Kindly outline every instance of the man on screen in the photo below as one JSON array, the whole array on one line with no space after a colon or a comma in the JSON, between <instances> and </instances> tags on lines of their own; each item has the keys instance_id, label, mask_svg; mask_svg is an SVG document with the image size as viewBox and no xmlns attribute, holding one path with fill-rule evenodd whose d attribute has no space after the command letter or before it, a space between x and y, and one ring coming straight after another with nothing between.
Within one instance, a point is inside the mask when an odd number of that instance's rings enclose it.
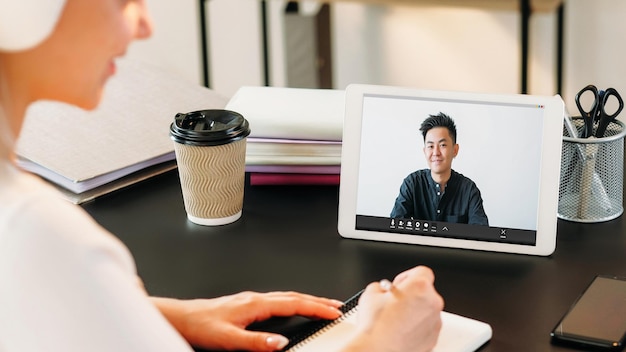
<instances>
[{"instance_id":1,"label":"man on screen","mask_svg":"<svg viewBox=\"0 0 626 352\"><path fill-rule=\"evenodd\" d=\"M418 170L408 175L404 180L390 216L394 218L409 218L423 220L484 225L488 225L488 219L483 207L483 201L479 190L474 182L451 168L452 161L458 153L460 147L456 142L456 127L453 119L444 113L434 114L423 121L420 127L424 140L424 153L429 169Z\"/></svg>"}]
</instances>

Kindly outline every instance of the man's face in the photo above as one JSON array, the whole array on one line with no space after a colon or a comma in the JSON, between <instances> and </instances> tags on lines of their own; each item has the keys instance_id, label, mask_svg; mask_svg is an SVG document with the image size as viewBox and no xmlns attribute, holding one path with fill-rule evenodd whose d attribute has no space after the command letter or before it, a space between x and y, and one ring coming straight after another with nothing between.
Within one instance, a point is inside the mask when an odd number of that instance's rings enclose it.
<instances>
[{"instance_id":1,"label":"man's face","mask_svg":"<svg viewBox=\"0 0 626 352\"><path fill-rule=\"evenodd\" d=\"M444 127L436 127L429 130L426 135L425 139L424 154L429 167L432 173L437 174L445 174L450 172L453 158L457 155L459 146L453 142L448 129Z\"/></svg>"}]
</instances>

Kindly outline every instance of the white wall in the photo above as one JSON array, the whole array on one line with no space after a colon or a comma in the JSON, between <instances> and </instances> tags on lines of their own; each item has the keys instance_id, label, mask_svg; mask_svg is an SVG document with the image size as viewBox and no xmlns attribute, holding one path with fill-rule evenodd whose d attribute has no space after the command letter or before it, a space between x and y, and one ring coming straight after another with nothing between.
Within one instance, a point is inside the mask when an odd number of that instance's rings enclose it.
<instances>
[{"instance_id":1,"label":"white wall","mask_svg":"<svg viewBox=\"0 0 626 352\"><path fill-rule=\"evenodd\" d=\"M565 34L564 90L563 94L569 111L572 115L578 115L573 96L582 88L589 84L595 84L600 89L612 87L618 90L625 99L626 95L626 2L621 0L596 0L592 1L580 0L568 0L565 10ZM624 120L626 112L622 112L619 119Z\"/></svg>"},{"instance_id":2,"label":"white wall","mask_svg":"<svg viewBox=\"0 0 626 352\"><path fill-rule=\"evenodd\" d=\"M210 86L226 96L231 96L241 85L263 85L261 27L261 21L259 1L247 0L206 0L207 33L209 46L209 74ZM160 0L147 0L148 8L154 22L154 32L151 38L133 43L128 53L128 57L152 62L181 75L191 81L203 84L203 77L199 5L197 0L182 0L178 1ZM270 1L275 15L278 11L280 1ZM282 65L279 60L275 65ZM279 25L278 30L283 29Z\"/></svg>"},{"instance_id":3,"label":"white wall","mask_svg":"<svg viewBox=\"0 0 626 352\"><path fill-rule=\"evenodd\" d=\"M419 88L493 92L518 92L520 85L520 51L519 40L520 15L515 11L490 11L467 7L461 8L409 5L366 5L348 2L335 4L333 15L334 40L333 45L335 87L342 88L353 82L408 86Z\"/></svg>"},{"instance_id":4,"label":"white wall","mask_svg":"<svg viewBox=\"0 0 626 352\"><path fill-rule=\"evenodd\" d=\"M346 2L335 4L333 14L334 38L334 75L336 88L343 88L351 82L362 82L397 85L406 85L422 88L519 93L520 80L520 17L517 11L489 11L472 8L459 8L407 5L368 5ZM594 84L602 89L613 87L626 95L626 0L565 0L564 32L563 87L562 95L571 114L577 114L573 95L588 84ZM528 87L531 94L553 95L557 89L557 13L534 13L530 21L529 66Z\"/></svg>"},{"instance_id":5,"label":"white wall","mask_svg":"<svg viewBox=\"0 0 626 352\"><path fill-rule=\"evenodd\" d=\"M194 82L202 83L200 40L198 5L196 0L181 0L177 1L157 0L147 0L147 5L154 23L154 32L152 37L146 40L136 42L132 44L127 55L130 57L153 62L174 72Z\"/></svg>"},{"instance_id":6,"label":"white wall","mask_svg":"<svg viewBox=\"0 0 626 352\"><path fill-rule=\"evenodd\" d=\"M519 14L515 11L488 11L470 8L405 5L364 5L352 2L334 3L332 12L335 88L344 88L347 84L355 82L411 86L421 88L500 92L518 92L520 85ZM565 0L565 27L563 97L571 113L575 114L574 93L591 82L602 88L613 87L626 94L626 9L626 0ZM206 2L210 37L211 86L226 96L232 95L240 85L263 85L260 2L251 0L211 0ZM193 0L170 1L164 0L146 0L156 25L152 39L132 45L129 55L158 63L198 83L202 82L198 2ZM531 17L529 77L529 93L550 95L556 93L556 15L540 13ZM270 85L286 86L282 15L286 0L269 0L268 4L270 59Z\"/></svg>"},{"instance_id":7,"label":"white wall","mask_svg":"<svg viewBox=\"0 0 626 352\"><path fill-rule=\"evenodd\" d=\"M262 28L260 5L260 1L242 0L209 0L208 5L208 19L210 51L210 86L227 96L232 96L241 85L263 85Z\"/></svg>"},{"instance_id":8,"label":"white wall","mask_svg":"<svg viewBox=\"0 0 626 352\"><path fill-rule=\"evenodd\" d=\"M529 35L528 89L528 93L542 95L554 95L557 91L557 35L558 21L556 13L536 13L531 16L529 25L531 29Z\"/></svg>"}]
</instances>

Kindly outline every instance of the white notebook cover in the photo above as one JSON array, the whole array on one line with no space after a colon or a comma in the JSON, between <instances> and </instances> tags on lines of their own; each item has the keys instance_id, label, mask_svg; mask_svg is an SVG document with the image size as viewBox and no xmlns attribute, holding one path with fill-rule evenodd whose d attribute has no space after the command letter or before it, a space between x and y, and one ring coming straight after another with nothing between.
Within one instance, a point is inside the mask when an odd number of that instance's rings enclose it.
<instances>
[{"instance_id":1,"label":"white notebook cover","mask_svg":"<svg viewBox=\"0 0 626 352\"><path fill-rule=\"evenodd\" d=\"M251 129L250 138L271 138L304 140L341 141L345 106L345 91L332 89L317 89L243 86L239 89L226 105L226 109L235 111L241 114L249 121Z\"/></svg>"}]
</instances>

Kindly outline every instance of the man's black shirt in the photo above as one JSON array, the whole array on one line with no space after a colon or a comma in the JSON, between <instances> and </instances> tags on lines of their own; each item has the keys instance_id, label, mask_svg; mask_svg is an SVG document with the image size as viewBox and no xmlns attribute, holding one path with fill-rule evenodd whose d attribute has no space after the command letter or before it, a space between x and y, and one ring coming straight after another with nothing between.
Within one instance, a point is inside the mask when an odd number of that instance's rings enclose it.
<instances>
[{"instance_id":1,"label":"man's black shirt","mask_svg":"<svg viewBox=\"0 0 626 352\"><path fill-rule=\"evenodd\" d=\"M422 169L409 174L404 180L390 216L394 218L410 218L418 220L438 221L456 223L488 225L488 218L484 211L482 198L479 190L472 180L453 170L443 193L441 195L440 186L433 180L429 169Z\"/></svg>"}]
</instances>

